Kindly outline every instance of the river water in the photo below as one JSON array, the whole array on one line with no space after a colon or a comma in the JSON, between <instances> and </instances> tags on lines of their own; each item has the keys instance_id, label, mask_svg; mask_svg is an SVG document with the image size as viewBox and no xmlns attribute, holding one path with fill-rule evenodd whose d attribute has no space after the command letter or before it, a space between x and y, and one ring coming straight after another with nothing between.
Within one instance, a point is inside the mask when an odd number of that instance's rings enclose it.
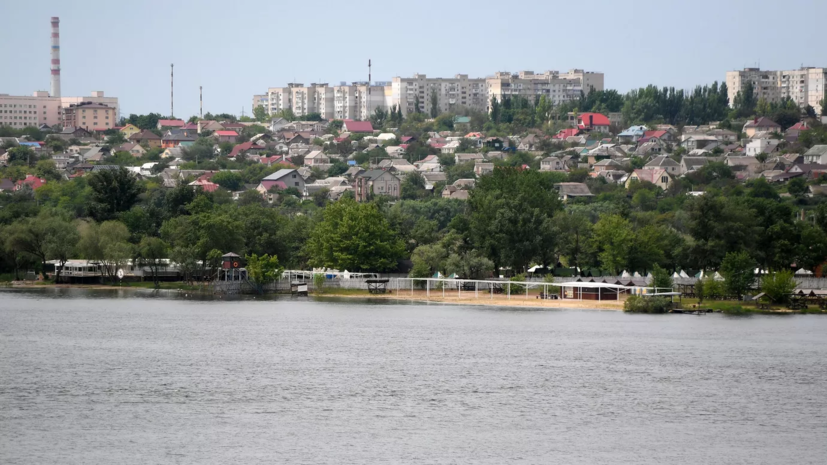
<instances>
[{"instance_id":1,"label":"river water","mask_svg":"<svg viewBox=\"0 0 827 465\"><path fill-rule=\"evenodd\" d=\"M135 464L158 463L203 464L471 464L827 464L827 316L630 315L612 311L534 310L341 300L205 300L131 292L63 290L0 291L0 464Z\"/></svg>"}]
</instances>

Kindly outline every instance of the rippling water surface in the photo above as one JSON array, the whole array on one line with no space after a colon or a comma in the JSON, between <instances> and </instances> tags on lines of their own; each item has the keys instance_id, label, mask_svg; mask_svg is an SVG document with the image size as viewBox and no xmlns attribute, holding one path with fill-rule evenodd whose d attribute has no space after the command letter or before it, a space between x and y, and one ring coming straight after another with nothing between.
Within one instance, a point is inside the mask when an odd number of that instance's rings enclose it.
<instances>
[{"instance_id":1,"label":"rippling water surface","mask_svg":"<svg viewBox=\"0 0 827 465\"><path fill-rule=\"evenodd\" d=\"M628 315L610 311L519 310L343 300L204 301L130 293L44 290L0 292L0 464L286 463L299 464L393 463L482 464L827 464L827 316L753 316Z\"/></svg>"}]
</instances>

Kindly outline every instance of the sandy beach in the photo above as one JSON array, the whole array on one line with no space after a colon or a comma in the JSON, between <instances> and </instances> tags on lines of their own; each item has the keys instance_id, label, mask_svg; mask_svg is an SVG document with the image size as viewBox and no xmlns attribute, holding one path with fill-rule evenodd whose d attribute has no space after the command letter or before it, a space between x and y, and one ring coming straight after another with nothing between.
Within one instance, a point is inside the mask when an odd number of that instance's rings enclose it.
<instances>
[{"instance_id":1,"label":"sandy beach","mask_svg":"<svg viewBox=\"0 0 827 465\"><path fill-rule=\"evenodd\" d=\"M476 305L506 307L577 309L594 309L623 311L623 300L605 300L601 301L589 300L562 300L538 299L536 294L522 295L514 295L510 297L500 294L491 295L481 291L476 298L473 291L463 292L459 297L456 291L446 292L444 298L441 291L431 291L429 296L424 290L405 290L398 293L390 290L386 294L350 293L339 293L334 289L330 289L321 294L316 294L322 296L352 298L370 298L417 302L429 302L462 305Z\"/></svg>"}]
</instances>

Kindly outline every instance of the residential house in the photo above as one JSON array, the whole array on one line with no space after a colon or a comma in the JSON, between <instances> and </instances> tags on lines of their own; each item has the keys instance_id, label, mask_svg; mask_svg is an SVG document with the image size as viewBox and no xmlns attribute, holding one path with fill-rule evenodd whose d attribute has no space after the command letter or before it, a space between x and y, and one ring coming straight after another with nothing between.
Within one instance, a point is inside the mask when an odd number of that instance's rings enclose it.
<instances>
[{"instance_id":1,"label":"residential house","mask_svg":"<svg viewBox=\"0 0 827 465\"><path fill-rule=\"evenodd\" d=\"M660 169L667 172L674 177L682 174L680 170L681 166L679 163L667 156L662 155L654 158L643 167L643 169L650 170L655 170Z\"/></svg>"},{"instance_id":2,"label":"residential house","mask_svg":"<svg viewBox=\"0 0 827 465\"><path fill-rule=\"evenodd\" d=\"M827 165L817 164L802 164L798 165L794 165L786 172L789 174L795 174L800 173L808 180L812 180L820 178L827 175Z\"/></svg>"},{"instance_id":3,"label":"residential house","mask_svg":"<svg viewBox=\"0 0 827 465\"><path fill-rule=\"evenodd\" d=\"M356 177L365 172L366 171L362 168L358 166L351 166L344 174L345 177L352 180Z\"/></svg>"},{"instance_id":4,"label":"residential house","mask_svg":"<svg viewBox=\"0 0 827 465\"><path fill-rule=\"evenodd\" d=\"M398 146L389 146L384 148L388 155L393 158L403 158L406 152L404 147Z\"/></svg>"},{"instance_id":5,"label":"residential house","mask_svg":"<svg viewBox=\"0 0 827 465\"><path fill-rule=\"evenodd\" d=\"M432 171L421 173L425 183L425 190L432 190L436 184L440 182L445 183L447 180L447 175L443 172Z\"/></svg>"},{"instance_id":6,"label":"residential house","mask_svg":"<svg viewBox=\"0 0 827 465\"><path fill-rule=\"evenodd\" d=\"M84 162L100 162L105 158L111 155L109 147L103 146L92 146L81 155Z\"/></svg>"},{"instance_id":7,"label":"residential house","mask_svg":"<svg viewBox=\"0 0 827 465\"><path fill-rule=\"evenodd\" d=\"M760 132L772 133L773 132L781 132L781 126L768 118L764 117L759 117L747 122L743 127L743 131L747 137L752 137L755 133Z\"/></svg>"},{"instance_id":8,"label":"residential house","mask_svg":"<svg viewBox=\"0 0 827 465\"><path fill-rule=\"evenodd\" d=\"M419 171L440 171L441 167L438 155L429 155L424 158L414 163Z\"/></svg>"},{"instance_id":9,"label":"residential house","mask_svg":"<svg viewBox=\"0 0 827 465\"><path fill-rule=\"evenodd\" d=\"M725 159L725 164L730 167L735 174L737 179L743 180L755 177L761 170L761 164L755 157L739 155L728 155Z\"/></svg>"},{"instance_id":10,"label":"residential house","mask_svg":"<svg viewBox=\"0 0 827 465\"><path fill-rule=\"evenodd\" d=\"M494 163L489 163L483 162L478 160L475 164L474 168L474 172L477 177L492 173L494 169Z\"/></svg>"},{"instance_id":11,"label":"residential house","mask_svg":"<svg viewBox=\"0 0 827 465\"><path fill-rule=\"evenodd\" d=\"M5 178L1 178L0 181L0 192L10 192L15 190L15 183L10 180L12 179Z\"/></svg>"},{"instance_id":12,"label":"residential house","mask_svg":"<svg viewBox=\"0 0 827 465\"><path fill-rule=\"evenodd\" d=\"M132 124L126 124L126 125L122 127L119 131L122 135L123 133L124 138L129 139L132 135L140 133L141 131L138 127Z\"/></svg>"},{"instance_id":13,"label":"residential house","mask_svg":"<svg viewBox=\"0 0 827 465\"><path fill-rule=\"evenodd\" d=\"M469 191L464 189L460 189L453 185L446 185L441 192L441 196L444 198L454 199L461 200L468 200L469 196Z\"/></svg>"},{"instance_id":14,"label":"residential house","mask_svg":"<svg viewBox=\"0 0 827 465\"><path fill-rule=\"evenodd\" d=\"M827 164L827 145L815 145L803 154L804 163L811 164Z\"/></svg>"},{"instance_id":15,"label":"residential house","mask_svg":"<svg viewBox=\"0 0 827 465\"><path fill-rule=\"evenodd\" d=\"M174 128L177 129L184 127L187 123L185 121L177 119L159 119L157 125L157 130L163 131Z\"/></svg>"},{"instance_id":16,"label":"residential house","mask_svg":"<svg viewBox=\"0 0 827 465\"><path fill-rule=\"evenodd\" d=\"M669 142L667 143L675 142L676 138L674 132L668 130L658 129L659 130L646 131L643 136L639 141L640 143L644 143L649 141L656 140L663 142Z\"/></svg>"},{"instance_id":17,"label":"residential house","mask_svg":"<svg viewBox=\"0 0 827 465\"><path fill-rule=\"evenodd\" d=\"M566 129L561 130L551 138L553 139L565 141L570 137L574 137L581 133L579 128L572 128Z\"/></svg>"},{"instance_id":18,"label":"residential house","mask_svg":"<svg viewBox=\"0 0 827 465\"><path fill-rule=\"evenodd\" d=\"M680 169L680 173L685 174L690 173L696 171L709 163L709 159L706 157L695 157L685 156L681 158Z\"/></svg>"},{"instance_id":19,"label":"residential house","mask_svg":"<svg viewBox=\"0 0 827 465\"><path fill-rule=\"evenodd\" d=\"M595 132L608 133L611 124L609 118L604 115L597 113L583 113L577 116L577 127L582 130Z\"/></svg>"},{"instance_id":20,"label":"residential house","mask_svg":"<svg viewBox=\"0 0 827 465\"><path fill-rule=\"evenodd\" d=\"M305 191L306 182L305 181L296 169L282 169L263 178L257 190L264 195L272 189L275 188L281 190L289 188L294 188L303 194Z\"/></svg>"},{"instance_id":21,"label":"residential house","mask_svg":"<svg viewBox=\"0 0 827 465\"><path fill-rule=\"evenodd\" d=\"M505 141L501 138L497 137L489 137L484 139L483 140L483 145L491 149L498 150L502 150L503 148L508 146Z\"/></svg>"},{"instance_id":22,"label":"residential house","mask_svg":"<svg viewBox=\"0 0 827 465\"><path fill-rule=\"evenodd\" d=\"M455 164L459 164L471 162L481 161L485 160L483 154L477 153L455 153Z\"/></svg>"},{"instance_id":23,"label":"residential house","mask_svg":"<svg viewBox=\"0 0 827 465\"><path fill-rule=\"evenodd\" d=\"M375 131L370 121L365 121L343 120L343 131L354 133L371 134Z\"/></svg>"},{"instance_id":24,"label":"residential house","mask_svg":"<svg viewBox=\"0 0 827 465\"><path fill-rule=\"evenodd\" d=\"M63 130L56 136L64 140L68 140L73 138L82 139L89 139L92 137L91 132L81 127L76 127L68 126L63 128Z\"/></svg>"},{"instance_id":25,"label":"residential house","mask_svg":"<svg viewBox=\"0 0 827 465\"><path fill-rule=\"evenodd\" d=\"M238 137L238 133L234 130L218 130L220 131L215 131L213 135L217 138L219 142L223 142L236 143Z\"/></svg>"},{"instance_id":26,"label":"residential house","mask_svg":"<svg viewBox=\"0 0 827 465\"><path fill-rule=\"evenodd\" d=\"M207 120L199 120L196 125L196 129L199 134L205 131L209 131L214 132L219 130L223 130L226 128L222 124L215 121Z\"/></svg>"},{"instance_id":27,"label":"residential house","mask_svg":"<svg viewBox=\"0 0 827 465\"><path fill-rule=\"evenodd\" d=\"M756 139L749 142L745 145L745 154L748 156L756 156L761 153L769 154L777 151L779 143L783 141L775 139Z\"/></svg>"},{"instance_id":28,"label":"residential house","mask_svg":"<svg viewBox=\"0 0 827 465\"><path fill-rule=\"evenodd\" d=\"M180 133L175 134L167 133L162 138L162 148L170 148L179 146L183 142L193 142L197 139L195 136L191 136Z\"/></svg>"},{"instance_id":29,"label":"residential house","mask_svg":"<svg viewBox=\"0 0 827 465\"><path fill-rule=\"evenodd\" d=\"M568 171L568 167L558 158L549 156L541 160L540 167L540 171Z\"/></svg>"},{"instance_id":30,"label":"residential house","mask_svg":"<svg viewBox=\"0 0 827 465\"><path fill-rule=\"evenodd\" d=\"M29 186L32 190L36 190L46 183L46 180L32 175L27 175L25 179L21 180L18 180L15 184L14 190L17 191L21 189L25 186Z\"/></svg>"},{"instance_id":31,"label":"residential house","mask_svg":"<svg viewBox=\"0 0 827 465\"><path fill-rule=\"evenodd\" d=\"M802 131L810 130L810 128L807 122L802 121L798 123L787 129L784 134L784 139L791 143L797 143L797 142Z\"/></svg>"},{"instance_id":32,"label":"residential house","mask_svg":"<svg viewBox=\"0 0 827 465\"><path fill-rule=\"evenodd\" d=\"M650 139L650 140L641 144L635 151L635 155L639 157L646 158L652 155L655 155L663 153L665 143L658 139Z\"/></svg>"},{"instance_id":33,"label":"residential house","mask_svg":"<svg viewBox=\"0 0 827 465\"><path fill-rule=\"evenodd\" d=\"M632 126L628 128L622 132L618 134L618 139L623 143L636 143L640 139L645 136L647 130L646 126L639 125L637 126Z\"/></svg>"},{"instance_id":34,"label":"residential house","mask_svg":"<svg viewBox=\"0 0 827 465\"><path fill-rule=\"evenodd\" d=\"M533 151L538 149L540 144L541 140L539 136L535 134L530 134L520 140L516 150L525 151Z\"/></svg>"},{"instance_id":35,"label":"residential house","mask_svg":"<svg viewBox=\"0 0 827 465\"><path fill-rule=\"evenodd\" d=\"M56 168L60 170L66 170L70 166L78 162L78 158L74 155L66 153L56 154L51 156L51 159L55 165Z\"/></svg>"},{"instance_id":36,"label":"residential house","mask_svg":"<svg viewBox=\"0 0 827 465\"><path fill-rule=\"evenodd\" d=\"M144 145L150 148L160 148L162 144L162 138L156 134L148 130L144 130L137 134L135 134L128 139L132 142L136 142L142 145Z\"/></svg>"},{"instance_id":37,"label":"residential house","mask_svg":"<svg viewBox=\"0 0 827 465\"><path fill-rule=\"evenodd\" d=\"M597 173L604 171L620 171L623 167L621 163L615 160L608 158L599 161L593 164L593 171Z\"/></svg>"},{"instance_id":38,"label":"residential house","mask_svg":"<svg viewBox=\"0 0 827 465\"><path fill-rule=\"evenodd\" d=\"M243 158L249 155L259 155L265 148L252 142L246 142L234 146L228 157L233 158L239 157Z\"/></svg>"},{"instance_id":39,"label":"residential house","mask_svg":"<svg viewBox=\"0 0 827 465\"><path fill-rule=\"evenodd\" d=\"M692 134L690 135L685 135L680 145L688 151L699 149L711 150L721 144L716 137L699 134Z\"/></svg>"},{"instance_id":40,"label":"residential house","mask_svg":"<svg viewBox=\"0 0 827 465\"><path fill-rule=\"evenodd\" d=\"M271 120L270 125L270 131L274 133L278 132L290 123L285 119L280 117L276 117Z\"/></svg>"},{"instance_id":41,"label":"residential house","mask_svg":"<svg viewBox=\"0 0 827 465\"><path fill-rule=\"evenodd\" d=\"M561 200L566 201L570 198L582 198L593 197L593 195L586 184L573 182L554 183L554 186L558 191L559 196Z\"/></svg>"},{"instance_id":42,"label":"residential house","mask_svg":"<svg viewBox=\"0 0 827 465\"><path fill-rule=\"evenodd\" d=\"M355 198L357 202L361 202L368 201L374 195L382 195L394 198L399 198L401 189L401 183L400 179L388 171L378 170L369 170L357 176L354 183L354 188Z\"/></svg>"},{"instance_id":43,"label":"residential house","mask_svg":"<svg viewBox=\"0 0 827 465\"><path fill-rule=\"evenodd\" d=\"M180 159L184 156L183 148L180 146L176 147L166 148L160 155L161 158L167 158Z\"/></svg>"},{"instance_id":44,"label":"residential house","mask_svg":"<svg viewBox=\"0 0 827 465\"><path fill-rule=\"evenodd\" d=\"M385 159L380 161L378 165L379 169L387 170L393 172L398 172L403 174L410 173L416 171L416 167L404 159Z\"/></svg>"},{"instance_id":45,"label":"residential house","mask_svg":"<svg viewBox=\"0 0 827 465\"><path fill-rule=\"evenodd\" d=\"M304 157L304 166L312 168L315 167L325 170L331 166L330 158L321 151L317 150L311 152Z\"/></svg>"},{"instance_id":46,"label":"residential house","mask_svg":"<svg viewBox=\"0 0 827 465\"><path fill-rule=\"evenodd\" d=\"M115 150L117 152L121 151L129 153L135 157L138 158L144 155L146 151L141 145L136 142L127 142L117 147Z\"/></svg>"},{"instance_id":47,"label":"residential house","mask_svg":"<svg viewBox=\"0 0 827 465\"><path fill-rule=\"evenodd\" d=\"M628 177L628 175L625 171L617 170L601 170L603 171L596 172L596 176L604 178L608 183L621 184L625 184Z\"/></svg>"},{"instance_id":48,"label":"residential house","mask_svg":"<svg viewBox=\"0 0 827 465\"><path fill-rule=\"evenodd\" d=\"M738 140L738 134L733 131L724 129L713 129L706 132L707 136L715 137L718 141L725 144L737 142Z\"/></svg>"},{"instance_id":49,"label":"residential house","mask_svg":"<svg viewBox=\"0 0 827 465\"><path fill-rule=\"evenodd\" d=\"M455 153L459 146L461 141L455 140L449 141L443 144L436 144L442 146L438 148L442 154L451 154Z\"/></svg>"},{"instance_id":50,"label":"residential house","mask_svg":"<svg viewBox=\"0 0 827 465\"><path fill-rule=\"evenodd\" d=\"M668 172L662 169L635 169L629 176L624 187L629 188L633 182L649 182L659 187L664 190L667 190L672 183L672 178Z\"/></svg>"}]
</instances>

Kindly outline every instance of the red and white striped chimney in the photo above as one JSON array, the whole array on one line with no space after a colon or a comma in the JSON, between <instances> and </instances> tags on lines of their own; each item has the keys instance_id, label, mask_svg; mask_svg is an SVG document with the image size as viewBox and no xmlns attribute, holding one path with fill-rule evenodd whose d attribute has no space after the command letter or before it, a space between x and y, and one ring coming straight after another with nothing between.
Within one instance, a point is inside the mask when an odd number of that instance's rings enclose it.
<instances>
[{"instance_id":1,"label":"red and white striped chimney","mask_svg":"<svg viewBox=\"0 0 827 465\"><path fill-rule=\"evenodd\" d=\"M59 17L52 17L51 20L51 97L61 97L60 72L60 50L59 27Z\"/></svg>"}]
</instances>

